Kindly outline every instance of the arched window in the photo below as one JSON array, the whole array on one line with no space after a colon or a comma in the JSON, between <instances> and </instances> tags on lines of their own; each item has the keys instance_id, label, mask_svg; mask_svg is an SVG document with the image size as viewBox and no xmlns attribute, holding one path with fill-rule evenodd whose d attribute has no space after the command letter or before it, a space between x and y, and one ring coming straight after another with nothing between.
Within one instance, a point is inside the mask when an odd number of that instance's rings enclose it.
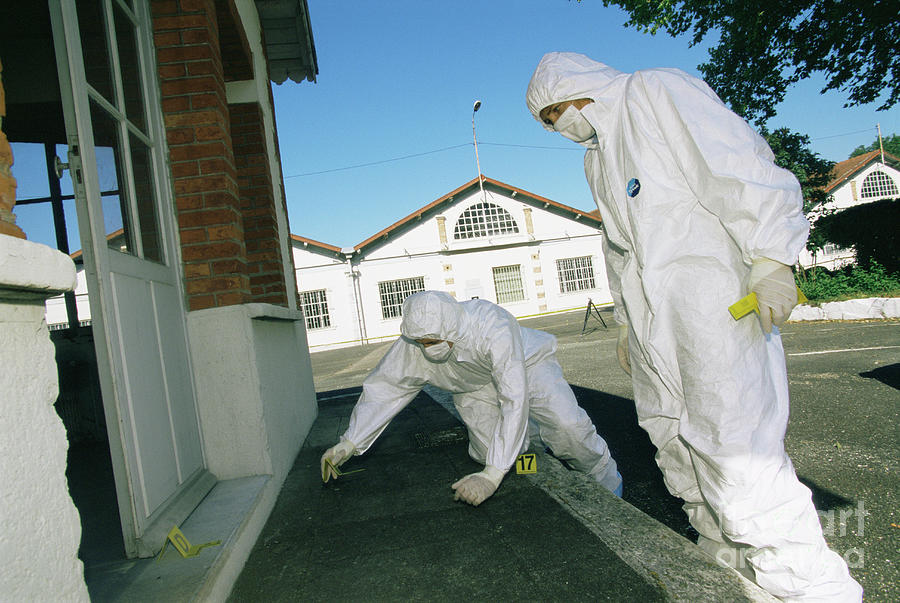
<instances>
[{"instance_id":1,"label":"arched window","mask_svg":"<svg viewBox=\"0 0 900 603\"><path fill-rule=\"evenodd\" d=\"M889 175L881 171L873 171L867 176L863 182L861 190L861 197L865 199L868 198L895 197L899 195L897 186Z\"/></svg>"},{"instance_id":2,"label":"arched window","mask_svg":"<svg viewBox=\"0 0 900 603\"><path fill-rule=\"evenodd\" d=\"M484 237L501 234L514 234L519 232L517 224L509 212L495 204L484 202L474 204L466 209L459 218L454 229L454 239L468 239Z\"/></svg>"}]
</instances>

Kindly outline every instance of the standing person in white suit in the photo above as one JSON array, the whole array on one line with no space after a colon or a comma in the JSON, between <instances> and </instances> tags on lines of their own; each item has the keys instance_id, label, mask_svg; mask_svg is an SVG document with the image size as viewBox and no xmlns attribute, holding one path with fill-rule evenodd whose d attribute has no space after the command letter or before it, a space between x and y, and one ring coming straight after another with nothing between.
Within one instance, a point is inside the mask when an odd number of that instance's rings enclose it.
<instances>
[{"instance_id":1,"label":"standing person in white suit","mask_svg":"<svg viewBox=\"0 0 900 603\"><path fill-rule=\"evenodd\" d=\"M542 58L527 89L527 108L543 126L585 146L585 172L602 217L608 277L620 329L619 360L631 375L638 417L658 451L656 457L670 492L685 501L684 510L700 535L698 544L721 562L733 566L769 592L785 600L860 601L863 589L850 576L845 561L826 545L809 490L799 482L783 444L789 412L788 383L779 327L798 300L791 268L808 235L799 184L791 173L776 166L769 146L702 81L676 69L650 69L625 74L577 53L549 53ZM759 319L734 320L727 308L752 291L759 301Z\"/></svg>"},{"instance_id":2,"label":"standing person in white suit","mask_svg":"<svg viewBox=\"0 0 900 603\"><path fill-rule=\"evenodd\" d=\"M476 506L492 495L519 455L528 448L527 436L530 419L544 443L558 456L578 470L587 473L607 489L621 496L621 477L605 443L584 410L580 408L555 356L556 338L550 334L520 326L510 313L487 299L458 302L446 292L426 291L410 295L402 305L401 335L363 383L363 391L352 412L349 426L338 444L326 451L321 460L323 481L338 477L336 469L354 454L364 454L391 421L427 383L452 393L454 404L469 432L469 455L485 469L466 476L452 485L456 499Z\"/></svg>"}]
</instances>

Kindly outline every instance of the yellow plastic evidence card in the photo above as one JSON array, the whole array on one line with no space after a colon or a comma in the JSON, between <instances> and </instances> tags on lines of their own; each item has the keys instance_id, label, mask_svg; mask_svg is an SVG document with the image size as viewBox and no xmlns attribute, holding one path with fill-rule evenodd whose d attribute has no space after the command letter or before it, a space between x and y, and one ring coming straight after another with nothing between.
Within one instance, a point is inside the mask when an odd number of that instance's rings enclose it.
<instances>
[{"instance_id":1,"label":"yellow plastic evidence card","mask_svg":"<svg viewBox=\"0 0 900 603\"><path fill-rule=\"evenodd\" d=\"M157 561L161 560L167 545L170 541L183 558L187 558L197 556L202 549L212 546L216 546L222 543L220 540L210 542L198 545L191 545L189 541L177 526L173 526L167 536L167 540L160 552Z\"/></svg>"},{"instance_id":2,"label":"yellow plastic evidence card","mask_svg":"<svg viewBox=\"0 0 900 603\"><path fill-rule=\"evenodd\" d=\"M515 463L516 471L517 474L532 474L537 472L536 455L532 453L524 454L518 456Z\"/></svg>"},{"instance_id":3,"label":"yellow plastic evidence card","mask_svg":"<svg viewBox=\"0 0 900 603\"><path fill-rule=\"evenodd\" d=\"M757 297L755 293L753 291L729 307L729 311L736 321L751 312L759 312Z\"/></svg>"},{"instance_id":4,"label":"yellow plastic evidence card","mask_svg":"<svg viewBox=\"0 0 900 603\"><path fill-rule=\"evenodd\" d=\"M729 311L736 321L751 312L759 312L758 301L755 293L752 292L729 307ZM798 286L797 290L798 304L807 302L808 300Z\"/></svg>"}]
</instances>

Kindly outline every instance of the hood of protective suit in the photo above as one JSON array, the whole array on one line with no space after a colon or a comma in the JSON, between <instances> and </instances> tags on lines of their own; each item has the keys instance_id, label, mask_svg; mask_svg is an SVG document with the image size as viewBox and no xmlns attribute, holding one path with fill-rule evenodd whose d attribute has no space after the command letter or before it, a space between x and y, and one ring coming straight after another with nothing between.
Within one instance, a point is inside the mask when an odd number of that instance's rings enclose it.
<instances>
[{"instance_id":1,"label":"hood of protective suit","mask_svg":"<svg viewBox=\"0 0 900 603\"><path fill-rule=\"evenodd\" d=\"M592 99L596 105L593 109L601 111L618 96L617 88L619 83L624 83L629 74L624 73L581 54L568 52L552 52L544 55L534 72L526 92L526 103L534 118L548 131L555 131L554 127L544 123L539 116L541 110L551 104L584 98ZM603 136L596 123L592 123L599 137Z\"/></svg>"},{"instance_id":2,"label":"hood of protective suit","mask_svg":"<svg viewBox=\"0 0 900 603\"><path fill-rule=\"evenodd\" d=\"M457 343L463 339L465 333L466 315L464 308L451 296L445 292L433 291L423 291L410 296L403 302L402 311L401 334L409 339L437 339Z\"/></svg>"}]
</instances>

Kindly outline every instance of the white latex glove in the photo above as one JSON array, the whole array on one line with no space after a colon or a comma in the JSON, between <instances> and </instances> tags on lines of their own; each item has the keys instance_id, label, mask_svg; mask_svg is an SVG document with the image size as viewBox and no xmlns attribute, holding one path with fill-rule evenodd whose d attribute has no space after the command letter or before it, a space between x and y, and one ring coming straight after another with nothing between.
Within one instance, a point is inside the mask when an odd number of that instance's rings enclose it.
<instances>
[{"instance_id":1,"label":"white latex glove","mask_svg":"<svg viewBox=\"0 0 900 603\"><path fill-rule=\"evenodd\" d=\"M773 325L780 326L786 321L798 300L797 289L791 267L767 258L759 258L753 262L749 278L748 289L756 294L759 307L759 317L764 332L770 333Z\"/></svg>"},{"instance_id":2,"label":"white latex glove","mask_svg":"<svg viewBox=\"0 0 900 603\"><path fill-rule=\"evenodd\" d=\"M628 340L628 325L620 325L619 327L617 345L617 355L620 366L627 374L631 375L631 371Z\"/></svg>"},{"instance_id":3,"label":"white latex glove","mask_svg":"<svg viewBox=\"0 0 900 603\"><path fill-rule=\"evenodd\" d=\"M321 458L321 464L322 478L325 483L332 478L336 480L338 476L333 468L339 467L351 457L356 450L355 446L348 440L341 440L340 442L326 451Z\"/></svg>"},{"instance_id":4,"label":"white latex glove","mask_svg":"<svg viewBox=\"0 0 900 603\"><path fill-rule=\"evenodd\" d=\"M492 495L498 487L504 476L503 472L491 466L486 466L484 470L480 472L467 475L450 486L456 491L454 500L461 500L476 507Z\"/></svg>"}]
</instances>

